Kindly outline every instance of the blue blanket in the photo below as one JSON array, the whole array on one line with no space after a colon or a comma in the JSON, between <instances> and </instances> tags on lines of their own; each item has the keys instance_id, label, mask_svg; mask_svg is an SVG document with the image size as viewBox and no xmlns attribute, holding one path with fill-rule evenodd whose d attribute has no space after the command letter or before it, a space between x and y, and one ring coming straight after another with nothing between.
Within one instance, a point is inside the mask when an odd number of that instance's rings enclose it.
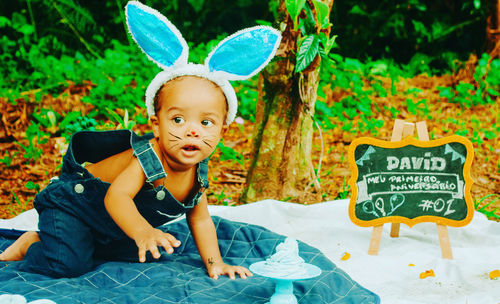
<instances>
[{"instance_id":1,"label":"blue blanket","mask_svg":"<svg viewBox=\"0 0 500 304\"><path fill-rule=\"evenodd\" d=\"M55 279L41 275L17 271L17 262L0 262L0 293L22 294L29 301L40 299L49 299L59 303L191 303L267 303L274 290L275 284L272 280L256 275L245 280L241 279L231 280L224 275L217 280L209 279L185 221L180 221L161 228L176 236L183 244L171 255L163 255L158 262L144 263L107 262L97 266L95 270L80 277L69 279ZM380 303L379 297L354 281L343 271L337 267L318 250L299 241L299 253L304 260L321 268L323 273L317 278L294 282L294 293L300 303L320 304L325 303ZM219 217L212 217L216 227L222 256L226 263L248 267L253 263L264 260L274 253L277 245L286 238L259 226L226 220ZM0 236L0 252L14 241L7 236Z\"/></svg>"}]
</instances>

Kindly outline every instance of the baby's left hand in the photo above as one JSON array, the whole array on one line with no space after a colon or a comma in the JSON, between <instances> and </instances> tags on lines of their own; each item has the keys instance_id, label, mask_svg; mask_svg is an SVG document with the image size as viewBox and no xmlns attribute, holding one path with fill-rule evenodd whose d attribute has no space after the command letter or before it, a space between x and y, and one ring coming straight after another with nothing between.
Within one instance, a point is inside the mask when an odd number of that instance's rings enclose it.
<instances>
[{"instance_id":1,"label":"baby's left hand","mask_svg":"<svg viewBox=\"0 0 500 304\"><path fill-rule=\"evenodd\" d=\"M230 279L234 280L235 278L235 274L238 273L243 280L254 275L246 268L241 266L234 266L226 264L222 262L217 262L219 263L214 263L208 266L207 268L209 276L214 279L218 279L219 275L228 275Z\"/></svg>"}]
</instances>

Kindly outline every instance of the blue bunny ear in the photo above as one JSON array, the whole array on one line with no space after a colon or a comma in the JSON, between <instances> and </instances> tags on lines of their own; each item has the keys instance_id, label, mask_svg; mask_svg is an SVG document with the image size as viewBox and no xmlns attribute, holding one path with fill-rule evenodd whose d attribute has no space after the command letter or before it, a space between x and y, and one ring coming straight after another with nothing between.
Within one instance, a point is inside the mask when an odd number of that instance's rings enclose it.
<instances>
[{"instance_id":1,"label":"blue bunny ear","mask_svg":"<svg viewBox=\"0 0 500 304\"><path fill-rule=\"evenodd\" d=\"M205 61L211 72L216 72L224 74L224 77L229 80L241 80L249 78L256 74L269 63L269 61L273 58L281 40L281 33L277 30L271 27L265 26L258 26L246 29L237 32L221 41L217 47L211 52Z\"/></svg>"},{"instance_id":2,"label":"blue bunny ear","mask_svg":"<svg viewBox=\"0 0 500 304\"><path fill-rule=\"evenodd\" d=\"M188 55L189 49L186 42L177 28L164 16L157 11L136 1L131 1L127 3L125 10L128 28L133 38L142 50L148 57L162 68L165 69L178 64L186 64L188 60Z\"/></svg>"}]
</instances>

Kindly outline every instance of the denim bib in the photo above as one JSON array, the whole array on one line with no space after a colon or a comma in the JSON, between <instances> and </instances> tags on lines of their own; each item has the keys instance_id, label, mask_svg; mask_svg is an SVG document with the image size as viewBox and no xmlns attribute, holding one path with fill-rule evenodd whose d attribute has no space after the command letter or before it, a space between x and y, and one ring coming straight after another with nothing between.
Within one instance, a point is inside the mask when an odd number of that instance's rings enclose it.
<instances>
[{"instance_id":1,"label":"denim bib","mask_svg":"<svg viewBox=\"0 0 500 304\"><path fill-rule=\"evenodd\" d=\"M57 178L53 178L48 186L37 195L34 201L35 208L41 213L46 208L59 208L79 218L88 225L95 232L97 240L101 242L127 237L111 218L105 208L104 199L110 184L92 176L82 165L84 162L96 163L108 157L132 148L134 155L138 160L146 176L147 181L134 198L134 202L139 212L153 227L157 227L183 215L201 201L203 191L209 186L207 175L208 171L208 158L197 164L197 178L199 190L183 203L178 201L173 196L163 185L156 187L152 186L153 181L166 177L162 164L148 140L154 138L152 133L140 136L129 130L116 130L114 131L82 131L75 134L72 138L67 151L63 159L62 174Z\"/></svg>"}]
</instances>

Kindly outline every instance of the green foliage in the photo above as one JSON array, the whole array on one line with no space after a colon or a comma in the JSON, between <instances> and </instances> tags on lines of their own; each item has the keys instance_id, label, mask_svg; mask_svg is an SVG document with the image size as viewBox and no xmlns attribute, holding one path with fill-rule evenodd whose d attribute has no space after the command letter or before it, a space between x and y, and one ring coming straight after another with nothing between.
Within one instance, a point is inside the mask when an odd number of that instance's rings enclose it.
<instances>
[{"instance_id":1,"label":"green foliage","mask_svg":"<svg viewBox=\"0 0 500 304\"><path fill-rule=\"evenodd\" d=\"M235 204L235 202L232 202L231 198L229 195L225 194L225 189L224 189L218 194L214 194L216 199L216 204L218 205L231 206Z\"/></svg>"},{"instance_id":2,"label":"green foliage","mask_svg":"<svg viewBox=\"0 0 500 304\"><path fill-rule=\"evenodd\" d=\"M12 33L13 38L9 38L9 35L3 35L0 40L0 91L3 96L11 96L12 100L18 99L21 88L33 89L33 83L37 83L37 87L43 88L49 85L55 86L58 85L57 80L53 81L41 72L33 69L34 65L41 64L40 60L52 52L57 53L65 48L55 37L49 37L41 38L36 42L34 38L34 27L29 24L25 16L18 13L14 13L11 20L5 17L0 17L0 31L8 33ZM37 82L42 78L42 83Z\"/></svg>"},{"instance_id":3,"label":"green foliage","mask_svg":"<svg viewBox=\"0 0 500 304\"><path fill-rule=\"evenodd\" d=\"M328 54L334 45L336 36L330 37L320 30L329 28L331 24L329 21L329 7L320 1L314 0L312 8L305 0L285 0L286 9L292 20L294 25L293 31L299 30L299 35L297 41L297 48L295 72L298 73L307 68L319 54L324 60L328 60ZM316 17L312 12L313 7L316 12ZM304 17L298 18L302 13Z\"/></svg>"},{"instance_id":4,"label":"green foliage","mask_svg":"<svg viewBox=\"0 0 500 304\"><path fill-rule=\"evenodd\" d=\"M47 109L41 109L33 114L33 119L51 133L68 137L79 130L93 129L99 124L94 118L99 115L107 117L117 122L124 128L131 128L134 122L146 124L148 119L136 113L137 107L144 107L144 92L151 79L160 69L145 57L136 45L124 45L116 40L110 41L111 48L105 50L101 59L76 51L73 57L64 53L65 47L54 37L52 43L60 46L61 52L54 55L46 44L47 39L42 38L36 43L33 37L33 27L23 15L14 12L14 21L0 16L0 27L18 31L24 35L15 40L11 40L6 36L2 37L5 43L1 46L5 50L0 57L0 77L0 93L12 102L21 98L20 91L32 90L37 92L38 96L49 93L57 93L70 82L76 85L86 85L90 80L92 88L87 96L84 96L82 100L93 105L95 110L86 117L80 117L82 113L72 112L59 114ZM240 115L246 119L253 120L257 98L256 79L240 82L238 93L240 104ZM208 54L226 34L222 34L207 42L196 46L191 44L190 61L202 63ZM23 146L29 155L37 159L34 146ZM122 117L115 113L117 109L124 110L128 117ZM25 51L16 52L19 48Z\"/></svg>"},{"instance_id":5,"label":"green foliage","mask_svg":"<svg viewBox=\"0 0 500 304\"><path fill-rule=\"evenodd\" d=\"M339 190L338 196L334 199L344 199L348 198L351 193L350 192L350 184L349 186L346 182L346 177L343 178L342 188L340 192Z\"/></svg>"},{"instance_id":6,"label":"green foliage","mask_svg":"<svg viewBox=\"0 0 500 304\"><path fill-rule=\"evenodd\" d=\"M420 90L414 88L404 92L398 92L395 85L402 78L411 78L425 70L431 74L435 72L424 60L420 65L415 63L403 64L397 64L391 59L381 59L364 62L354 58L343 57L338 54L329 54L330 61L322 61L322 65L318 95L320 99L316 103L315 117L318 121L322 121L323 127L328 128L340 127L343 131L355 133L370 130L374 136L384 122L375 118L375 113L379 110L376 104L372 103L373 96L385 97L389 95L400 95L405 96L406 109L409 113L429 119L431 118L427 99L419 97ZM454 87L438 87L441 96L446 98L451 102L455 102L467 107L483 104L494 104L497 100L500 89L500 59L494 59L488 64L490 57L485 53L481 58L474 74L475 83L461 83ZM457 130L457 135L470 136L471 140L479 145L483 142L483 136L493 136L492 131L488 130L482 130L470 135L468 129ZM333 90L341 90L349 93L329 106L324 102L325 94L324 90L328 89ZM392 84L390 91L385 89L376 76L390 77ZM390 112L395 119L401 111L393 107L386 107L383 109ZM341 126L337 126L338 121L342 122Z\"/></svg>"},{"instance_id":7,"label":"green foliage","mask_svg":"<svg viewBox=\"0 0 500 304\"><path fill-rule=\"evenodd\" d=\"M89 130L93 131L98 124L98 123L94 118L87 116L81 116L81 113L77 112L71 112L60 122L59 128L65 138L68 139L74 134L79 131L85 130Z\"/></svg>"},{"instance_id":8,"label":"green foliage","mask_svg":"<svg viewBox=\"0 0 500 304\"><path fill-rule=\"evenodd\" d=\"M23 202L21 202L19 198L15 192L13 191L11 191L11 192L13 196L13 203L15 204L9 204L7 208L12 215L16 215L23 212L27 210L27 206L29 202L32 198L28 198L27 201ZM15 210L13 206L16 205L17 205L19 209L20 210Z\"/></svg>"},{"instance_id":9,"label":"green foliage","mask_svg":"<svg viewBox=\"0 0 500 304\"><path fill-rule=\"evenodd\" d=\"M231 160L238 163L242 165L244 164L244 159L243 155L231 148L224 145L222 139L217 145L217 149L219 149L221 153L220 159L223 160Z\"/></svg>"},{"instance_id":10,"label":"green foliage","mask_svg":"<svg viewBox=\"0 0 500 304\"><path fill-rule=\"evenodd\" d=\"M406 100L406 104L408 112L414 114L412 115L416 115L420 112L422 113L426 116L428 115L429 111L427 104L427 99L423 99L416 101L415 100L411 98L407 98Z\"/></svg>"},{"instance_id":11,"label":"green foliage","mask_svg":"<svg viewBox=\"0 0 500 304\"><path fill-rule=\"evenodd\" d=\"M239 81L236 87L237 92L238 104L238 115L242 117L243 119L248 120L255 122L256 105L258 98L257 81L256 76L248 80Z\"/></svg>"},{"instance_id":12,"label":"green foliage","mask_svg":"<svg viewBox=\"0 0 500 304\"><path fill-rule=\"evenodd\" d=\"M122 129L131 129L135 124L135 122L129 119L129 113L127 109L125 111L123 118L118 114L108 109L109 114L112 119L119 123Z\"/></svg>"},{"instance_id":13,"label":"green foliage","mask_svg":"<svg viewBox=\"0 0 500 304\"><path fill-rule=\"evenodd\" d=\"M480 51L484 42L484 35L477 35L484 31L488 7L480 4L479 0L466 0L452 3L443 1L419 0L404 0L400 1L382 0L378 1L362 0L351 1L341 0L336 2L332 18L334 22L333 30L339 37L340 53L344 56L366 59L392 58L397 62L402 63L419 62L411 57L418 53L427 56L426 65L432 69L443 71L452 68L452 63L449 59L449 55L454 53L453 57L465 60L471 52ZM443 54L443 49L451 54Z\"/></svg>"},{"instance_id":14,"label":"green foliage","mask_svg":"<svg viewBox=\"0 0 500 304\"><path fill-rule=\"evenodd\" d=\"M486 215L488 218L492 218L498 220L500 220L500 208L495 208L491 210L487 210L489 206L490 206L500 200L500 195L496 194L490 194L485 196L478 200L476 199L474 203L474 206L477 211L482 213ZM490 200L488 203L484 204L482 203L489 198Z\"/></svg>"},{"instance_id":15,"label":"green foliage","mask_svg":"<svg viewBox=\"0 0 500 304\"><path fill-rule=\"evenodd\" d=\"M24 151L23 157L27 159L31 162L36 162L43 154L43 150L39 145L44 144L48 141L49 134L44 132L40 129L40 125L35 123L28 126L26 132L26 136L29 144L25 145L19 142L16 142Z\"/></svg>"},{"instance_id":16,"label":"green foliage","mask_svg":"<svg viewBox=\"0 0 500 304\"><path fill-rule=\"evenodd\" d=\"M10 166L13 160L13 159L17 153L15 152L12 153L12 156L8 149L4 152L4 156L1 158L0 159L0 163L2 163L6 165L8 167Z\"/></svg>"},{"instance_id":17,"label":"green foliage","mask_svg":"<svg viewBox=\"0 0 500 304\"><path fill-rule=\"evenodd\" d=\"M329 18L329 14L330 10L328 6L324 3L320 1L316 0L313 0L313 4L316 11L317 20L317 24L318 24L320 28L325 29L332 25L331 24Z\"/></svg>"},{"instance_id":18,"label":"green foliage","mask_svg":"<svg viewBox=\"0 0 500 304\"><path fill-rule=\"evenodd\" d=\"M30 190L34 190L38 193L39 192L41 188L40 189L40 185L37 184L32 181L28 181L25 185L26 188Z\"/></svg>"},{"instance_id":19,"label":"green foliage","mask_svg":"<svg viewBox=\"0 0 500 304\"><path fill-rule=\"evenodd\" d=\"M35 120L43 126L49 133L54 134L58 132L58 126L57 126L59 114L51 110L43 108L42 109L41 107L40 112L36 112L32 113L32 116L34 120Z\"/></svg>"},{"instance_id":20,"label":"green foliage","mask_svg":"<svg viewBox=\"0 0 500 304\"><path fill-rule=\"evenodd\" d=\"M64 117L51 110L41 109L40 112L33 113L33 118L39 125L44 127L48 131L56 136L62 136L68 139L75 133L82 130L95 130L99 123L93 118L98 112L93 112L86 116L82 116L82 113L74 111L65 113Z\"/></svg>"},{"instance_id":21,"label":"green foliage","mask_svg":"<svg viewBox=\"0 0 500 304\"><path fill-rule=\"evenodd\" d=\"M123 44L135 44L127 35L124 7L129 0L21 0L19 1L5 1L0 4L0 11L3 16L10 19L13 14L20 14L27 18L35 41L44 37L56 37L70 50L67 54L73 54L77 51L98 58L103 55L103 50L110 48L112 40L117 40ZM143 3L154 8L169 18L180 30L187 41L198 43L215 38L215 33L231 33L248 26L255 25L255 19L271 21L272 16L268 10L268 1L262 0L237 0L228 2L221 0L174 0L170 1L154 0L144 0ZM5 34L12 40L13 36L12 31Z\"/></svg>"},{"instance_id":22,"label":"green foliage","mask_svg":"<svg viewBox=\"0 0 500 304\"><path fill-rule=\"evenodd\" d=\"M437 87L440 91L440 96L445 98L452 103L457 103L467 108L478 105L487 104L493 104L497 102L497 99L500 94L500 59L493 59L490 63L490 55L484 53L479 61L473 76L475 83L461 82L454 87Z\"/></svg>"},{"instance_id":23,"label":"green foliage","mask_svg":"<svg viewBox=\"0 0 500 304\"><path fill-rule=\"evenodd\" d=\"M383 95L387 94L385 90L378 81L371 76L374 68L374 64L365 64L356 59L350 58L344 58L338 55L330 54L331 61L324 62L321 70L318 94L321 98L325 96L324 89L328 87L338 90L346 90L352 93L330 105L320 100L316 102L315 115L317 120L323 122L323 127L330 128L334 128L338 126L333 122L339 120L342 124L341 129L348 132L354 133L366 131L370 130L375 135L384 122L374 117L373 107L371 98L372 94L379 94ZM365 79L368 79L378 85L376 90L371 89L365 85ZM358 122L356 126L352 122L354 120ZM384 73L386 73L387 65L384 69Z\"/></svg>"},{"instance_id":24,"label":"green foliage","mask_svg":"<svg viewBox=\"0 0 500 304\"><path fill-rule=\"evenodd\" d=\"M311 34L306 36L301 43L297 54L295 71L300 72L309 66L310 64L315 58L318 54L319 50L319 45L320 41L319 36L315 34Z\"/></svg>"},{"instance_id":25,"label":"green foliage","mask_svg":"<svg viewBox=\"0 0 500 304\"><path fill-rule=\"evenodd\" d=\"M434 72L454 67L455 61L482 47L484 36L476 34L483 31L488 7L477 0L468 0L451 4L426 0L405 0L395 3L389 0L376 1L363 0L349 1L336 1L329 17L327 5L319 1L285 0L286 7L295 22L295 28L300 28L303 37L319 34L320 40L320 56L325 57L336 44L334 39L339 36L340 53L344 56L365 59L393 58L397 62L413 62L416 69L428 67ZM32 74L23 67L32 67L31 59L40 53L60 58L63 54L72 57L78 51L86 57L102 58L105 50L113 47L113 41L119 41L122 45L135 44L127 34L123 8L128 0L83 1L79 0L21 0L3 2L0 6L0 28L2 32L0 62L14 64L16 68L6 69L14 73L24 73L26 79ZM174 0L170 1L144 0L145 4L157 9L175 24L189 43L201 44L214 38L216 34L229 33L259 23L272 24L276 16L278 1L246 0L225 1L221 0ZM333 23L334 37L328 37L319 30L330 27L330 19ZM418 64L424 56L428 65ZM13 42L20 47L14 50L10 48ZM310 4L311 2L316 14L312 16ZM318 23L317 30L310 26Z\"/></svg>"},{"instance_id":26,"label":"green foliage","mask_svg":"<svg viewBox=\"0 0 500 304\"><path fill-rule=\"evenodd\" d=\"M106 115L109 110L122 109L127 109L134 113L136 106L143 106L143 97L145 89L154 75L161 70L151 62L141 53L137 47L124 46L117 41L112 41L113 48L105 50L103 59L86 60L82 55L77 56L78 64L75 64L79 74L78 77L80 81L87 79L92 81L95 86L83 100L94 105L99 113Z\"/></svg>"},{"instance_id":27,"label":"green foliage","mask_svg":"<svg viewBox=\"0 0 500 304\"><path fill-rule=\"evenodd\" d=\"M292 20L294 25L294 29L297 29L298 25L298 17L304 6L306 2L306 0L285 0L285 4L287 11L289 14Z\"/></svg>"}]
</instances>

